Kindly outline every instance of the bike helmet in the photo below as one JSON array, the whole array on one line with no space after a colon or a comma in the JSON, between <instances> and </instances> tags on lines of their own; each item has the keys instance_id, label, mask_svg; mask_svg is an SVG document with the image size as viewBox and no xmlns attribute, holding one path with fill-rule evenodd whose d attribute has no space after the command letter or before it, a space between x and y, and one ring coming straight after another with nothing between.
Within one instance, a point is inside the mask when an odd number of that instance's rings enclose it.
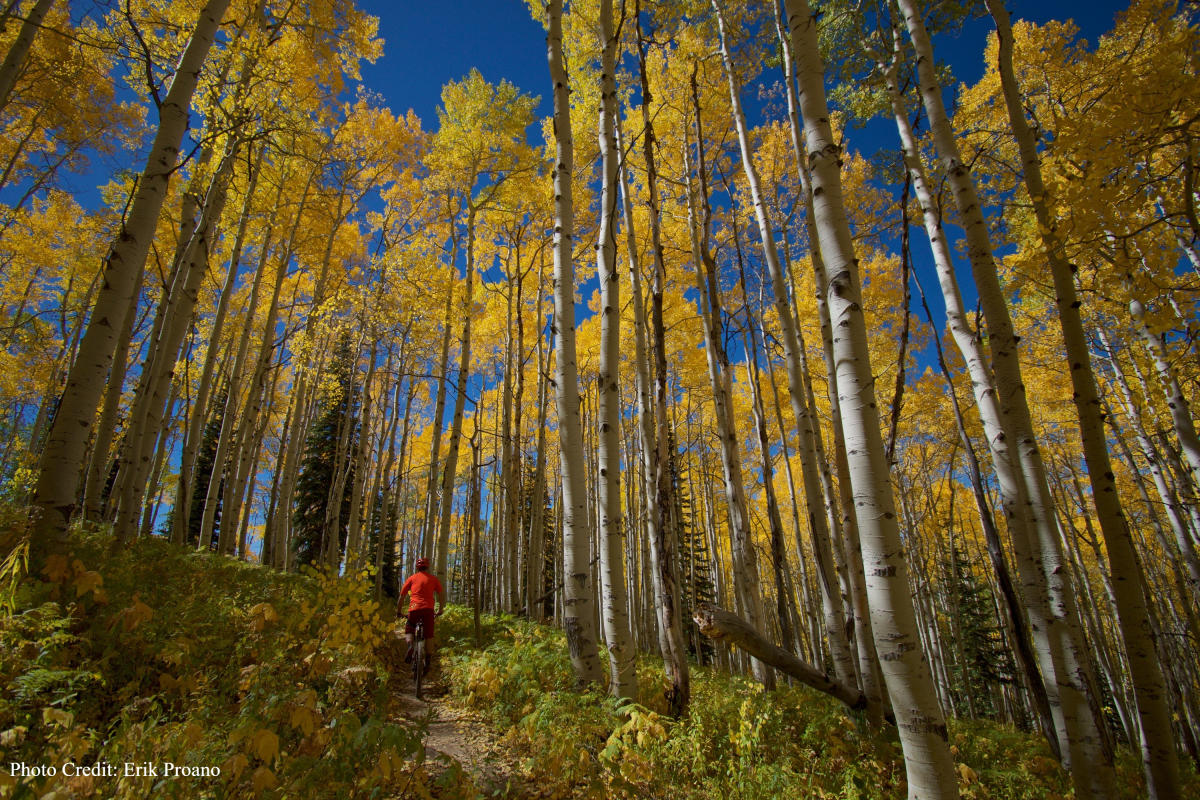
<instances>
[{"instance_id":1,"label":"bike helmet","mask_svg":"<svg viewBox=\"0 0 1200 800\"><path fill-rule=\"evenodd\" d=\"M417 570L428 569L430 563L428 558L421 557L416 560L415 566Z\"/></svg>"}]
</instances>

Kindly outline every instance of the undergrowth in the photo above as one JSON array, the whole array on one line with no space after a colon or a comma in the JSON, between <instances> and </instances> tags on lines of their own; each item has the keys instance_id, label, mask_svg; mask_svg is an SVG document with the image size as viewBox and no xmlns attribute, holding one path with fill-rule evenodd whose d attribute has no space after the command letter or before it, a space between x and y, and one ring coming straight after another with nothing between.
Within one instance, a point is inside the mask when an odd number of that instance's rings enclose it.
<instances>
[{"instance_id":1,"label":"undergrowth","mask_svg":"<svg viewBox=\"0 0 1200 800\"><path fill-rule=\"evenodd\" d=\"M786 687L768 693L752 682L704 668L692 668L692 703L683 719L666 717L665 679L660 661L645 660L638 666L641 703L620 705L599 690L577 693L562 632L510 618L485 618L486 647L473 649L465 612L449 612L444 629L450 638L447 665L456 702L483 714L521 757L525 778L542 788L542 796L557 798L722 798L726 800L766 800L776 798L840 798L846 800L892 800L907 797L902 756L894 728L871 734L862 719L854 719L838 702L805 687ZM1001 800L1057 800L1073 796L1069 778L1038 737L994 722L953 720L949 729L962 798ZM1144 797L1137 760L1125 751L1118 762L1118 779L1124 798ZM1189 773L1188 786L1198 788L1194 773Z\"/></svg>"},{"instance_id":2,"label":"undergrowth","mask_svg":"<svg viewBox=\"0 0 1200 800\"><path fill-rule=\"evenodd\" d=\"M429 784L420 725L389 721L384 650L389 644L390 626L380 618L366 575L344 578L316 572L292 575L150 540L111 555L109 535L75 533L71 557L51 557L42 580L25 579L11 594L11 610L0 621L0 797L192 798L263 797L452 797L460 792L461 772L444 771L441 786ZM22 774L13 764L55 767L57 775ZM148 766L158 776L125 776L125 763ZM210 773L205 775L169 775L166 763ZM65 775L97 764L115 774Z\"/></svg>"}]
</instances>

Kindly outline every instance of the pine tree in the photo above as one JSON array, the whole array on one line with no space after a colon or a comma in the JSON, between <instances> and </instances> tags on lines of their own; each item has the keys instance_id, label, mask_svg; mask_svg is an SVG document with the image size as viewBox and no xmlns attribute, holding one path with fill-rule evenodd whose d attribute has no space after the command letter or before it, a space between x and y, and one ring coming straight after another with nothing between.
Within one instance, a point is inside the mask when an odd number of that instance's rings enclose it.
<instances>
[{"instance_id":1,"label":"pine tree","mask_svg":"<svg viewBox=\"0 0 1200 800\"><path fill-rule=\"evenodd\" d=\"M956 610L961 641L961 660L958 666L958 686L956 691L970 700L967 704L979 717L994 717L998 711L994 704L992 685L1013 683L1015 670L1010 649L1004 641L996 614L996 602L991 588L977 576L961 537L955 537L951 530L952 607Z\"/></svg>"},{"instance_id":2,"label":"pine tree","mask_svg":"<svg viewBox=\"0 0 1200 800\"><path fill-rule=\"evenodd\" d=\"M669 448L670 455L668 466L671 482L672 517L675 521L680 541L679 552L682 604L680 615L682 619L691 619L693 610L699 603L715 603L715 587L712 574L712 560L707 541L702 531L695 526L691 498L684 477L674 430L668 429ZM711 662L713 647L711 640L699 634L699 630L693 630L688 642L688 652L702 664Z\"/></svg>"},{"instance_id":3,"label":"pine tree","mask_svg":"<svg viewBox=\"0 0 1200 800\"><path fill-rule=\"evenodd\" d=\"M218 412L208 421L203 431L201 442L197 455L191 495L191 507L188 519L187 542L192 547L199 546L204 506L212 476L216 466L214 461L222 425L222 420ZM222 508L218 505L213 524L212 549L216 550ZM224 409L227 399L228 387L227 383L216 396L212 409ZM224 495L220 492L218 498Z\"/></svg>"},{"instance_id":4,"label":"pine tree","mask_svg":"<svg viewBox=\"0 0 1200 800\"><path fill-rule=\"evenodd\" d=\"M320 559L331 492L336 482L339 463L344 462L349 470L353 471L353 454L357 446L359 397L353 384L354 354L348 336L342 335L336 344L330 370L331 380L321 399L318 414L308 436L295 492L294 520L296 565L314 564ZM337 539L339 551L346 543L352 497L353 473L343 482ZM354 425L344 451L339 454L338 449L342 440L343 425Z\"/></svg>"},{"instance_id":5,"label":"pine tree","mask_svg":"<svg viewBox=\"0 0 1200 800\"><path fill-rule=\"evenodd\" d=\"M395 508L389 508L386 518L383 513L385 490L381 488L375 495L371 516L367 526L368 553L372 554L376 553L382 539L382 557L380 565L381 576L380 583L384 597L394 602L398 595L396 532L398 525L398 516Z\"/></svg>"}]
</instances>

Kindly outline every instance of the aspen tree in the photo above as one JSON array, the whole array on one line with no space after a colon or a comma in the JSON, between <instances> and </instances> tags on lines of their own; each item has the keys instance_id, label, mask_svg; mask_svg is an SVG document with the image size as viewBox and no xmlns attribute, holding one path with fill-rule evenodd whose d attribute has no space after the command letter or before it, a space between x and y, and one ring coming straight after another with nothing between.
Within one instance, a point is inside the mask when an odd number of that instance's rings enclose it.
<instances>
[{"instance_id":1,"label":"aspen tree","mask_svg":"<svg viewBox=\"0 0 1200 800\"><path fill-rule=\"evenodd\" d=\"M37 0L26 13L16 38L10 46L0 67L0 111L7 106L13 89L34 41L43 21L55 0Z\"/></svg>"},{"instance_id":2,"label":"aspen tree","mask_svg":"<svg viewBox=\"0 0 1200 800\"><path fill-rule=\"evenodd\" d=\"M672 698L683 698L677 702L680 709L685 708L690 692L690 676L679 611L679 587L673 560L662 554L675 552L669 548L669 530L664 529L664 516L660 509L656 482L658 451L656 440L656 412L652 405L650 363L646 338L647 325L637 238L633 223L633 207L628 177L627 159L619 115L615 121L616 144L620 155L619 174L630 278L630 299L633 317L635 390L641 474L640 494L644 498L647 562L642 569L649 574L652 596L652 606L656 615L659 651L663 658Z\"/></svg>"},{"instance_id":3,"label":"aspen tree","mask_svg":"<svg viewBox=\"0 0 1200 800\"><path fill-rule=\"evenodd\" d=\"M776 30L782 51L790 137L805 208L804 220L817 292L816 301L822 341L822 353L828 378L827 394L832 418L833 458L839 479L835 490L819 425L812 425L817 467L831 536L843 555L855 633L853 643L857 652L857 673L867 698L880 700L880 708L887 704L875 646L866 594L866 581L843 430L827 295L828 281L820 247L813 204L813 188L807 160L804 156L803 134L795 79L796 61L793 55L791 38L780 21L780 0L772 0ZM799 374L808 408L816 408L816 401L804 342L794 316L791 324L796 331ZM784 227L784 272L790 278L792 303L796 296L794 277ZM794 305L787 304L787 313L794 314Z\"/></svg>"},{"instance_id":4,"label":"aspen tree","mask_svg":"<svg viewBox=\"0 0 1200 800\"><path fill-rule=\"evenodd\" d=\"M1082 797L1111 797L1114 791L1112 769L1104 754L1099 721L1089 707L1086 669L1068 563L1064 564L1045 467L1034 433L1021 371L1018 341L996 271L991 243L970 169L961 157L934 73L932 47L920 13L911 0L898 1L917 56L918 84L933 136L964 230L968 256L989 335L991 363L1002 418L1008 422L1008 438L1013 444L1030 525L1032 558L1041 571L1048 594L1049 608L1046 630L1061 715L1060 734L1064 763L1070 767L1076 791ZM1039 584L1031 591L1039 591L1042 581L1029 574L1022 582ZM1043 658L1043 671L1050 672Z\"/></svg>"},{"instance_id":5,"label":"aspen tree","mask_svg":"<svg viewBox=\"0 0 1200 800\"><path fill-rule=\"evenodd\" d=\"M624 571L624 543L627 524L622 514L620 498L620 394L619 390L620 282L617 270L618 162L615 122L617 111L617 92L615 76L618 41L613 22L612 0L601 0L598 21L601 55L599 134L602 182L598 240L596 246L597 271L601 294L601 347L599 367L598 434L599 475L598 479L599 545L604 633L609 652L610 670L610 693L615 696L637 699L636 653L631 634Z\"/></svg>"},{"instance_id":6,"label":"aspen tree","mask_svg":"<svg viewBox=\"0 0 1200 800\"><path fill-rule=\"evenodd\" d=\"M703 139L695 74L697 66L693 65L693 99L698 148L697 158L698 188L693 183L689 152L691 144L684 145L684 160L689 232L694 273L705 337L706 353L723 474L736 593L749 625L762 631L766 622L760 585L757 553L754 549L745 492L739 440L732 420L731 397L732 378L724 340L723 309L716 275L717 265L709 249L711 211L708 206L706 168L703 153ZM756 680L768 687L774 687L774 673L767 664L756 658L752 667ZM703 212L697 208L697 193L703 197Z\"/></svg>"},{"instance_id":7,"label":"aspen tree","mask_svg":"<svg viewBox=\"0 0 1200 800\"><path fill-rule=\"evenodd\" d=\"M939 210L931 190L916 138L899 92L898 69L900 52L898 35L893 34L892 59L884 68L886 87L902 147L903 157L930 245L946 313L947 325L956 346L965 361L993 468L1001 493L1000 499L1016 555L1023 588L1024 610L1028 614L1041 669L1041 676L1033 675L1044 687L1056 727L1044 731L1053 749L1061 754L1065 765L1071 765L1071 754L1067 747L1071 736L1060 701L1060 676L1066 668L1063 659L1062 627L1052 627L1044 581L1036 565L1036 546L1031 538L1027 494L1011 444L1016 437L999 404L995 378L989 369L983 346L968 318Z\"/></svg>"},{"instance_id":8,"label":"aspen tree","mask_svg":"<svg viewBox=\"0 0 1200 800\"><path fill-rule=\"evenodd\" d=\"M678 544L676 522L672 516L672 490L669 469L671 454L667 418L669 396L663 313L663 295L666 273L662 242L661 217L655 149L657 145L650 109L652 98L647 62L647 40L642 31L640 0L635 0L634 17L637 41L643 127L642 146L646 171L652 256L654 268L650 292L651 300L650 329L652 337L652 358L655 389L653 408L653 438L642 445L654 447L653 471L648 478L647 494L653 494L652 506L658 516L651 526L651 555L660 585L656 590L659 607L660 641L671 649L663 658L671 663L672 686L668 694L671 712L677 716L682 714L690 699L690 679L676 602L680 600L676 556Z\"/></svg>"},{"instance_id":9,"label":"aspen tree","mask_svg":"<svg viewBox=\"0 0 1200 800\"><path fill-rule=\"evenodd\" d=\"M223 352L219 345L240 267L240 261L250 219L250 213L266 148L260 147L251 169L224 284L220 293L195 399L192 404L181 450L179 474L170 535L172 543L182 545L186 539L192 502L192 478L203 426L208 414L208 402L219 354Z\"/></svg>"},{"instance_id":10,"label":"aspen tree","mask_svg":"<svg viewBox=\"0 0 1200 800\"><path fill-rule=\"evenodd\" d=\"M883 445L861 305L858 270L842 198L839 147L832 135L823 82L823 66L817 44L816 18L805 0L787 0L786 6L806 137L819 243L829 274L828 308L836 331L833 342L838 365L837 378L848 457L858 516L873 631L904 751L910 798L956 798L957 781L947 739L946 723L937 701L929 664L922 653Z\"/></svg>"},{"instance_id":11,"label":"aspen tree","mask_svg":"<svg viewBox=\"0 0 1200 800\"><path fill-rule=\"evenodd\" d=\"M230 0L206 0L159 110L159 122L132 205L103 268L103 282L69 377L64 394L39 463L39 475L33 503L37 515L32 534L30 557L31 570L38 571L46 554L66 549L66 529L73 512L84 452L116 345L124 309L137 302L132 293L144 266L170 177L178 163L180 143L188 126L188 111L203 65Z\"/></svg>"},{"instance_id":12,"label":"aspen tree","mask_svg":"<svg viewBox=\"0 0 1200 800\"><path fill-rule=\"evenodd\" d=\"M1113 581L1113 595L1140 719L1142 757L1149 795L1154 800L1165 800L1179 795L1179 775L1166 688L1145 601L1143 580L1108 453L1099 395L1079 309L1073 267L1066 260L1051 211L1053 201L1044 182L1036 142L1025 117L1012 62L1012 32L1007 11L999 0L985 0L996 23L999 43L998 67L1011 128L1020 153L1024 183L1037 220L1043 253L1051 269L1057 309L1067 356L1089 481ZM1200 445L1193 429L1180 440L1190 440L1188 451L1194 451L1194 469L1200 466ZM1178 426L1190 427L1190 415L1181 421L1186 404L1173 417Z\"/></svg>"},{"instance_id":13,"label":"aspen tree","mask_svg":"<svg viewBox=\"0 0 1200 800\"><path fill-rule=\"evenodd\" d=\"M226 144L226 151L212 178L196 225L179 253L175 278L158 312L162 319L144 363L130 414L131 418L124 445L121 468L124 473L119 509L114 529L118 542L127 542L134 536L141 513L146 482L150 474L153 447L161 428L164 414L170 407L166 402L179 352L193 313L201 283L207 270L207 241L223 210L232 169L240 142L234 139Z\"/></svg>"},{"instance_id":14,"label":"aspen tree","mask_svg":"<svg viewBox=\"0 0 1200 800\"><path fill-rule=\"evenodd\" d=\"M563 556L564 580L563 624L577 681L582 684L599 682L601 674L592 611L593 578L588 560L589 524L587 505L575 342L574 279L572 246L574 233L574 215L572 185L574 164L569 100L570 84L563 61L561 22L563 0L551 0L546 5L548 64L553 87L554 125L556 148L554 175L555 213L554 236L554 323L556 331L556 350L555 391L558 414L560 467L562 484Z\"/></svg>"},{"instance_id":15,"label":"aspen tree","mask_svg":"<svg viewBox=\"0 0 1200 800\"><path fill-rule=\"evenodd\" d=\"M818 466L815 441L815 419L805 396L800 364L800 347L776 244L768 216L757 170L754 163L728 41L724 15L718 2L714 0L712 4L717 17L721 53L742 159L742 166L754 207L764 258L770 275L782 337L791 405L799 436L799 447L806 504L809 510L809 528L817 560L826 619L826 630L838 682L846 684L855 683L855 669L846 634L844 605L836 583L828 519L821 513L826 503L818 479Z\"/></svg>"}]
</instances>

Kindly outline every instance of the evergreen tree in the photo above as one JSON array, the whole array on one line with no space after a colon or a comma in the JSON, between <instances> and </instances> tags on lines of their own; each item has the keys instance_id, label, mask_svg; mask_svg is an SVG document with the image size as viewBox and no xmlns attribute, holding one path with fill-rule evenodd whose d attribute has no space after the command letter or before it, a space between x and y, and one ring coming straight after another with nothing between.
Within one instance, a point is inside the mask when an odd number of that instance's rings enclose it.
<instances>
[{"instance_id":1,"label":"evergreen tree","mask_svg":"<svg viewBox=\"0 0 1200 800\"><path fill-rule=\"evenodd\" d=\"M305 452L296 485L293 514L295 558L296 565L314 564L320 560L323 546L332 546L332 536L336 535L339 557L347 539L353 483L353 458L358 435L359 397L353 382L355 355L348 335L342 334L335 346L329 372L329 381L322 394L317 415L306 441ZM339 469L346 472L342 485L338 531L325 531L332 496L339 482ZM348 436L344 436L346 424L353 426Z\"/></svg>"},{"instance_id":2,"label":"evergreen tree","mask_svg":"<svg viewBox=\"0 0 1200 800\"><path fill-rule=\"evenodd\" d=\"M684 477L673 428L668 430L670 459L668 465L671 481L672 518L679 536L680 581L682 593L681 619L691 620L693 610L698 604L715 602L715 588L712 576L712 563L707 541L703 533L695 525L692 500ZM688 647L689 652L701 664L710 662L713 650L712 641L698 632L693 625L688 627L692 629Z\"/></svg>"},{"instance_id":3,"label":"evergreen tree","mask_svg":"<svg viewBox=\"0 0 1200 800\"><path fill-rule=\"evenodd\" d=\"M228 394L228 385L224 384L211 405L215 412L206 424L197 454L188 520L187 543L193 547L199 546L204 507L211 479L216 466L214 461L218 444L218 440L222 426L221 411L225 408ZM222 509L220 505L223 495L222 491L217 494L218 505L213 522L213 535L211 539L211 549L215 551L218 543ZM170 525L165 529L169 535Z\"/></svg>"},{"instance_id":4,"label":"evergreen tree","mask_svg":"<svg viewBox=\"0 0 1200 800\"><path fill-rule=\"evenodd\" d=\"M398 517L395 509L390 507L385 518L382 512L386 489L381 489L374 498L372 513L367 526L368 551L373 562L382 538L382 556L380 566L380 585L383 597L394 602L398 595L397 566L397 537Z\"/></svg>"},{"instance_id":5,"label":"evergreen tree","mask_svg":"<svg viewBox=\"0 0 1200 800\"><path fill-rule=\"evenodd\" d=\"M1012 683L1015 669L1010 651L1003 639L996 613L996 604L991 588L975 574L962 538L951 531L951 602L956 610L961 640L958 686L956 690L968 701L964 706L972 709L978 717L992 717L997 713L991 688L997 683Z\"/></svg>"}]
</instances>

